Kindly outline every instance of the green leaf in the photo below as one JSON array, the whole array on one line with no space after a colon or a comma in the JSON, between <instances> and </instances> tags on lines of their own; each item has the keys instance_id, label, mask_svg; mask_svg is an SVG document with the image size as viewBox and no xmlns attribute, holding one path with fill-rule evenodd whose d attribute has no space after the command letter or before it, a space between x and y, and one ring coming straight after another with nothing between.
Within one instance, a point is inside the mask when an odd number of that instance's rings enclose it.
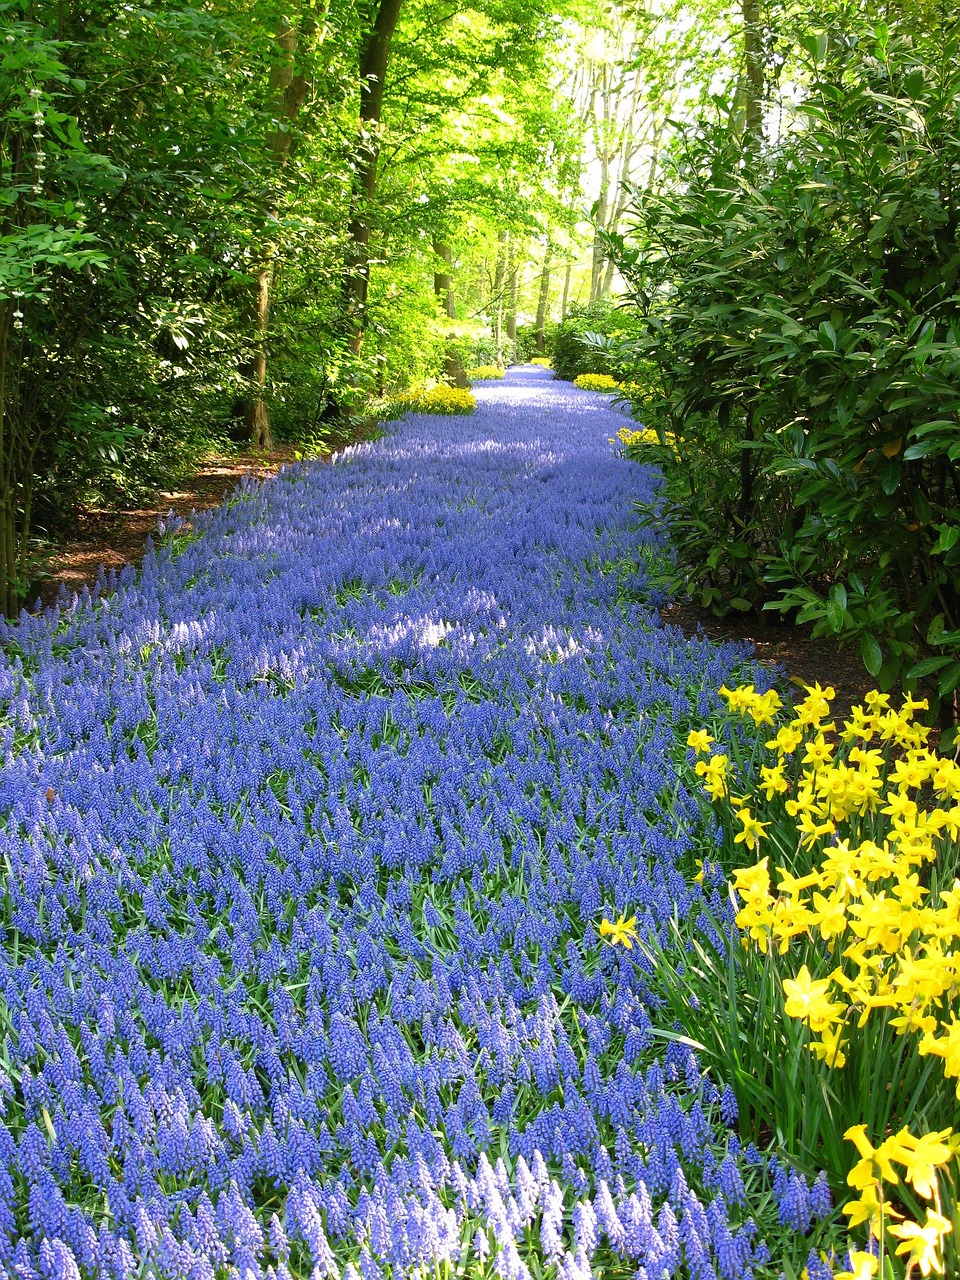
<instances>
[{"instance_id":1,"label":"green leaf","mask_svg":"<svg viewBox=\"0 0 960 1280\"><path fill-rule=\"evenodd\" d=\"M831 589L830 594L830 598L835 601L844 612L847 608L847 594L845 586L841 583L835 583Z\"/></svg>"},{"instance_id":2,"label":"green leaf","mask_svg":"<svg viewBox=\"0 0 960 1280\"><path fill-rule=\"evenodd\" d=\"M875 636L865 632L861 638L861 654L864 665L869 674L875 677L879 674L883 661L883 655L881 647Z\"/></svg>"},{"instance_id":3,"label":"green leaf","mask_svg":"<svg viewBox=\"0 0 960 1280\"><path fill-rule=\"evenodd\" d=\"M919 679L941 670L950 663L951 659L947 656L940 655L924 659L912 666L906 673L906 679Z\"/></svg>"},{"instance_id":4,"label":"green leaf","mask_svg":"<svg viewBox=\"0 0 960 1280\"><path fill-rule=\"evenodd\" d=\"M938 526L939 530L939 537L937 542L932 549L933 554L942 553L948 551L960 541L960 527L948 525Z\"/></svg>"},{"instance_id":5,"label":"green leaf","mask_svg":"<svg viewBox=\"0 0 960 1280\"><path fill-rule=\"evenodd\" d=\"M834 351L837 351L837 335L834 326L825 320L818 326L818 332L821 338L821 347L826 347Z\"/></svg>"},{"instance_id":6,"label":"green leaf","mask_svg":"<svg viewBox=\"0 0 960 1280\"><path fill-rule=\"evenodd\" d=\"M893 457L886 461L881 474L881 488L884 494L891 495L895 493L899 487L901 466L899 458Z\"/></svg>"},{"instance_id":7,"label":"green leaf","mask_svg":"<svg viewBox=\"0 0 960 1280\"><path fill-rule=\"evenodd\" d=\"M835 633L839 633L844 629L845 614L843 608L836 599L829 599L826 603L825 612L827 621L831 629Z\"/></svg>"}]
</instances>

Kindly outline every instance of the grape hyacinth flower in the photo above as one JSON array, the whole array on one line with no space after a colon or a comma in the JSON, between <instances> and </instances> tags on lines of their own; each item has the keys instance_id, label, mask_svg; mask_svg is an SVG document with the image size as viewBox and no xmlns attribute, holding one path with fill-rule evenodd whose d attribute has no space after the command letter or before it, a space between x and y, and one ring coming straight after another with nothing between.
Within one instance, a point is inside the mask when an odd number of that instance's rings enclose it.
<instances>
[{"instance_id":1,"label":"grape hyacinth flower","mask_svg":"<svg viewBox=\"0 0 960 1280\"><path fill-rule=\"evenodd\" d=\"M746 655L662 625L643 565L656 540L633 525L633 503L656 492L657 473L617 458L609 443L623 419L603 398L526 367L479 389L471 418L408 416L383 440L351 447L328 465L298 464L195 520L190 538L162 536L142 563L43 614L0 625L0 810L6 871L0 988L7 1019L0 1077L0 1274L23 1278L105 1276L388 1277L472 1264L525 1280L533 1253L562 1275L588 1276L610 1256L651 1277L679 1271L738 1280L770 1254L741 1205L748 1162L729 1130L737 1114L682 1045L663 1049L651 1034L656 982L636 944L688 909L701 890L680 871L696 806L678 781L677 751ZM775 1203L798 1230L830 1203L787 1179Z\"/></svg>"}]
</instances>

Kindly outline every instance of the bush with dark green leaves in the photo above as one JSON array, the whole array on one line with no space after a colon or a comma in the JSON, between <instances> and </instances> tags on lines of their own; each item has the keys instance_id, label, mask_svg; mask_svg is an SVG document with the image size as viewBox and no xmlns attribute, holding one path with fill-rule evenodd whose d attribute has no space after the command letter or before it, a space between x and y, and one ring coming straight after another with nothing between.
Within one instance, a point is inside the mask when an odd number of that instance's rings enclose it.
<instances>
[{"instance_id":1,"label":"bush with dark green leaves","mask_svg":"<svg viewBox=\"0 0 960 1280\"><path fill-rule=\"evenodd\" d=\"M632 233L610 242L643 328L631 341L598 343L598 355L630 364L659 390L653 413L677 439L677 462L668 460L660 510L677 531L677 576L708 606L776 609L814 626L814 633L857 642L868 670L883 684L926 682L948 720L960 685L960 182L960 22L952 18L920 38L877 28L800 37L809 87L794 128L777 147L752 151L725 124L703 122L673 162L673 181L661 195L636 198Z\"/></svg>"},{"instance_id":2,"label":"bush with dark green leaves","mask_svg":"<svg viewBox=\"0 0 960 1280\"><path fill-rule=\"evenodd\" d=\"M617 378L622 369L617 354L617 344L633 335L638 329L632 310L623 310L613 301L604 299L599 301L571 308L564 320L555 327L548 340L547 349L558 378L571 381L581 374L607 374ZM599 345L590 339L596 335L608 340L608 345Z\"/></svg>"}]
</instances>

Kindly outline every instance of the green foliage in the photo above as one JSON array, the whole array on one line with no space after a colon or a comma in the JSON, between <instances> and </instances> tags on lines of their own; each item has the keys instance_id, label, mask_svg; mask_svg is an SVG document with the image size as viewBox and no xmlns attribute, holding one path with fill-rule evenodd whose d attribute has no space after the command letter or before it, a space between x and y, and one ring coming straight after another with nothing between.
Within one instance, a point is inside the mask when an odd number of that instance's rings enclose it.
<instances>
[{"instance_id":1,"label":"green foliage","mask_svg":"<svg viewBox=\"0 0 960 1280\"><path fill-rule=\"evenodd\" d=\"M652 414L677 436L680 462L667 479L663 508L677 534L679 570L704 602L723 608L777 608L815 623L815 633L855 641L883 686L932 676L948 702L960 684L960 604L956 571L960 558L960 382L960 259L954 174L960 161L958 27L955 20L922 38L835 23L825 33L801 38L809 85L794 127L775 148L748 154L725 118L701 124L674 159L672 190L636 199L632 236L610 241L644 326L641 337L602 349L605 356L653 370L661 393Z\"/></svg>"},{"instance_id":2,"label":"green foliage","mask_svg":"<svg viewBox=\"0 0 960 1280\"><path fill-rule=\"evenodd\" d=\"M618 356L618 343L633 333L637 327L633 316L606 299L585 305L573 307L563 321L556 326L548 337L547 348L558 378L571 381L583 373L616 375L622 371ZM607 346L586 340L588 335L595 335L608 340Z\"/></svg>"},{"instance_id":3,"label":"green foliage","mask_svg":"<svg viewBox=\"0 0 960 1280\"><path fill-rule=\"evenodd\" d=\"M29 589L34 530L53 540L67 530L82 505L134 504L154 489L171 485L210 448L257 431L248 412L254 398L272 418L277 437L312 450L362 417L364 400L445 374L451 336L465 364L488 363L493 353L475 340L482 326L440 318L433 285L433 239L463 242L476 219L478 246L494 243L503 219L530 232L567 213L529 180L551 154L554 173L571 164L570 105L548 95L558 18L544 0L484 0L464 16L439 22L436 0L405 2L388 66L376 190L361 198L355 188L357 127L360 93L356 71L379 7L327 0L318 14L245 4L210 9L172 0L120 11L103 0L76 9L43 0L30 5L0 4L0 477L0 611L15 608ZM369 233L369 292L355 333L344 332L344 286L360 213ZM464 289L465 312L478 315L487 297Z\"/></svg>"}]
</instances>

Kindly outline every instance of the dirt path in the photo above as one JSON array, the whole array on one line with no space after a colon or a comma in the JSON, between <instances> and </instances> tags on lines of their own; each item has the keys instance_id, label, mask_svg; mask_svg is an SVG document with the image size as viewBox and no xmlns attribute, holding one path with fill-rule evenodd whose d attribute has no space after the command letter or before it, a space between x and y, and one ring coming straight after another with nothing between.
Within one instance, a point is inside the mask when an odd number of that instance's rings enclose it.
<instances>
[{"instance_id":1,"label":"dirt path","mask_svg":"<svg viewBox=\"0 0 960 1280\"><path fill-rule=\"evenodd\" d=\"M178 489L159 494L152 505L140 508L81 512L78 535L62 545L51 561L48 576L38 596L43 607L53 603L63 587L70 594L96 582L101 565L119 571L126 563L135 563L143 556L148 538L156 534L158 520L172 512L187 520L192 512L201 512L216 506L233 492L247 475L262 479L275 473L283 466L294 461L294 446L281 446L269 453L252 452L210 457L191 479L184 481Z\"/></svg>"}]
</instances>

